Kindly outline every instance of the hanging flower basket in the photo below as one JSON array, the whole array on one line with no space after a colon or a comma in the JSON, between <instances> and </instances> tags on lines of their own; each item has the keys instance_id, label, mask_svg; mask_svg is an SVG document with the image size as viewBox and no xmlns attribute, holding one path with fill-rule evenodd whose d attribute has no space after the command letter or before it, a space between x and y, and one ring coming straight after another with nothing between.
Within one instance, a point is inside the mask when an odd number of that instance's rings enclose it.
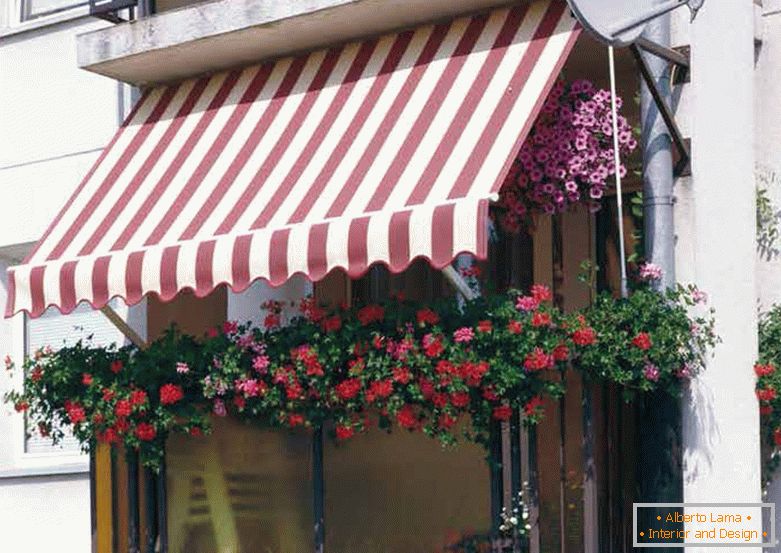
<instances>
[{"instance_id":1,"label":"hanging flower basket","mask_svg":"<svg viewBox=\"0 0 781 553\"><path fill-rule=\"evenodd\" d=\"M501 210L500 223L506 231L514 232L527 225L534 215L560 213L575 205L585 205L592 211L598 210L609 181L615 170L610 92L599 90L588 80L579 80L569 84L559 81L553 88L509 172L500 193L499 206ZM623 160L637 148L637 142L625 117L618 115L619 152ZM626 166L621 164L619 170L622 175L626 174ZM622 106L622 98L617 98L618 109Z\"/></svg>"}]
</instances>

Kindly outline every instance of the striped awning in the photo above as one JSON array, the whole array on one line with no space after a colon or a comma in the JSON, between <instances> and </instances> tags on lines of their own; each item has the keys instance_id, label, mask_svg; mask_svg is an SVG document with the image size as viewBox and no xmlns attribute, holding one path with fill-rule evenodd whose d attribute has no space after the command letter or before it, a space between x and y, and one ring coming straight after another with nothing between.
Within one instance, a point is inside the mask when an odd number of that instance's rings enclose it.
<instances>
[{"instance_id":1,"label":"striped awning","mask_svg":"<svg viewBox=\"0 0 781 553\"><path fill-rule=\"evenodd\" d=\"M52 304L67 313L84 300L99 308L116 296L132 305L147 294L156 294L165 302L185 288L202 297L223 283L240 292L259 278L277 286L298 272L316 281L338 266L356 277L374 263L384 263L393 271L403 270L414 258L425 257L439 269L465 251L484 258L487 247L487 210L576 37L576 24L562 0L546 0L486 13L148 90L24 263L9 270L8 316L23 310L36 317Z\"/></svg>"}]
</instances>

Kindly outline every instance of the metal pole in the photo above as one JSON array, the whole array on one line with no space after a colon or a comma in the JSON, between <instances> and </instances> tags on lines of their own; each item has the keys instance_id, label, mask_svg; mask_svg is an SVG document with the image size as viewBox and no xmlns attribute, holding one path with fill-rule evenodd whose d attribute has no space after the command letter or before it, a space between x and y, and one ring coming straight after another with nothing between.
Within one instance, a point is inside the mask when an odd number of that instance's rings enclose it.
<instances>
[{"instance_id":1,"label":"metal pole","mask_svg":"<svg viewBox=\"0 0 781 553\"><path fill-rule=\"evenodd\" d=\"M670 133L654 98L653 92L644 80L641 84L641 116L643 156L643 193L645 256L648 261L661 267L664 276L655 285L660 291L675 285L674 247L675 242L673 214L673 162ZM660 392L646 395L637 409L639 430L639 502L682 502L682 475L680 453L680 405L668 395ZM656 84L656 92L667 106L671 104L671 75L669 62L653 55L643 54L645 69ZM664 47L670 45L670 17L665 15L649 23L644 34L646 38ZM647 524L655 521L656 514L649 509L644 512ZM663 547L662 551L676 551Z\"/></svg>"},{"instance_id":2,"label":"metal pole","mask_svg":"<svg viewBox=\"0 0 781 553\"><path fill-rule=\"evenodd\" d=\"M613 142L613 154L615 171L616 195L619 241L618 245L620 266L620 288L622 297L626 297L628 292L627 281L625 243L623 213L623 200L622 179L620 169L621 164L619 144L616 83L614 51L614 47L608 46L610 83L611 91L611 107Z\"/></svg>"}]
</instances>

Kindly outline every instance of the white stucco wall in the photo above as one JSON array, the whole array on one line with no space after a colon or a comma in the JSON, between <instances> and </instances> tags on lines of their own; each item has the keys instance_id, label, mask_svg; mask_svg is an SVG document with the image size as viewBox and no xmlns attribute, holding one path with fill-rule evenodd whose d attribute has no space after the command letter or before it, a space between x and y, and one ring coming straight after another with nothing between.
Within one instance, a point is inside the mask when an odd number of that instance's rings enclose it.
<instances>
[{"instance_id":1,"label":"white stucco wall","mask_svg":"<svg viewBox=\"0 0 781 553\"><path fill-rule=\"evenodd\" d=\"M679 237L679 279L695 282L710 295L710 303L716 309L717 331L723 341L717 348L704 373L692 383L690 394L684 399L684 502L756 502L760 500L759 420L752 367L756 356L756 321L754 154L754 5L751 1L707 2L690 30L692 75L687 106L678 113L691 130L693 159L693 178L678 183L676 192L680 201L676 210L676 231ZM709 551L689 547L688 551Z\"/></svg>"},{"instance_id":2,"label":"white stucco wall","mask_svg":"<svg viewBox=\"0 0 781 553\"><path fill-rule=\"evenodd\" d=\"M0 191L0 206L15 206L4 210L0 222L0 246L37 240L69 195L76 187L116 128L120 117L118 96L126 90L114 81L79 70L76 65L76 33L103 27L105 23L92 19L82 18L77 20L0 38Z\"/></svg>"},{"instance_id":3,"label":"white stucco wall","mask_svg":"<svg viewBox=\"0 0 781 553\"><path fill-rule=\"evenodd\" d=\"M75 34L104 26L104 22L82 18L0 37L0 256L11 256L15 262L41 235L116 129L120 116L120 92L127 92L113 81L77 69ZM84 553L91 548L89 477L82 457L79 470L73 460L19 459L23 437L20 431L19 416L3 404L0 408L0 551ZM0 323L0 358L19 349L20 339L14 332L15 323L4 319ZM6 305L5 272L8 259L0 261L0 304ZM5 373L0 378L0 396L12 384ZM77 471L69 474L54 474L62 470Z\"/></svg>"}]
</instances>

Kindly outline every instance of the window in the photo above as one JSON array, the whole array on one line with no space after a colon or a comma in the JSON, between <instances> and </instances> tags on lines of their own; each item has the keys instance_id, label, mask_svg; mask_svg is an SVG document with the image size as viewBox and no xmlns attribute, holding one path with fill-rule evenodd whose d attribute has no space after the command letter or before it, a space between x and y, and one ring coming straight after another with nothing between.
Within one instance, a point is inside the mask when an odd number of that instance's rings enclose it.
<instances>
[{"instance_id":1,"label":"window","mask_svg":"<svg viewBox=\"0 0 781 553\"><path fill-rule=\"evenodd\" d=\"M214 433L209 436L193 440L183 436L172 436L167 446L168 549L172 553L212 553L224 551L254 551L266 553L313 551L313 532L311 461L311 434L258 428L230 419L214 419Z\"/></svg>"},{"instance_id":2,"label":"window","mask_svg":"<svg viewBox=\"0 0 781 553\"><path fill-rule=\"evenodd\" d=\"M27 21L58 13L80 6L88 4L86 1L72 0L21 0L21 21Z\"/></svg>"},{"instance_id":3,"label":"window","mask_svg":"<svg viewBox=\"0 0 781 553\"><path fill-rule=\"evenodd\" d=\"M18 315L14 318L12 327L13 343L13 356L19 366L22 357L33 354L38 350L48 346L56 349L65 345L71 345L80 339L90 339L95 345L107 345L114 342L124 343L124 337L101 313L84 304L78 307L71 314L63 315L55 309L49 309L37 319L31 319L23 315ZM82 453L76 440L68 437L55 446L51 439L40 435L36 428L30 427L23 416L14 417L10 456L7 460L9 470L58 471L62 469L87 470L87 456ZM22 386L22 371L15 371L13 386Z\"/></svg>"}]
</instances>

